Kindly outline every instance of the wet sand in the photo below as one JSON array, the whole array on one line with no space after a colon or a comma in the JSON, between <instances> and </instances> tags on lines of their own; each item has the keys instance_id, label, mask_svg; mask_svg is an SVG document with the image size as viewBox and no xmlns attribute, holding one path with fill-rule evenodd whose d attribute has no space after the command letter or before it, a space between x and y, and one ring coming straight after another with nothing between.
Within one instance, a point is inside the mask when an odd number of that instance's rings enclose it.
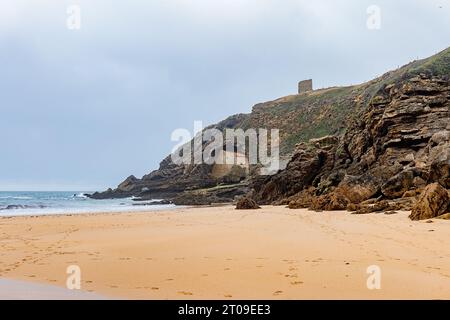
<instances>
[{"instance_id":1,"label":"wet sand","mask_svg":"<svg viewBox=\"0 0 450 320\"><path fill-rule=\"evenodd\" d=\"M32 282L27 281L0 279L0 299L3 300L103 300L108 299L99 295L76 290L68 290L70 289L44 284L30 283Z\"/></svg>"}]
</instances>

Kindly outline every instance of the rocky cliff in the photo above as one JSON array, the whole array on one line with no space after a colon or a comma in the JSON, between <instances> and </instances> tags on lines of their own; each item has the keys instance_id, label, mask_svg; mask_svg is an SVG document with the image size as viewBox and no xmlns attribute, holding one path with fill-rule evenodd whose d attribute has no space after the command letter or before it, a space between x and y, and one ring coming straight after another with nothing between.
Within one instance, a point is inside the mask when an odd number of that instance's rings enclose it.
<instances>
[{"instance_id":1,"label":"rocky cliff","mask_svg":"<svg viewBox=\"0 0 450 320\"><path fill-rule=\"evenodd\" d=\"M339 136L330 136L298 144L293 157L285 169L273 176L253 180L251 196L259 203L286 204L291 208L309 208L315 210L340 210L347 209L356 213L381 212L403 209L410 210L423 204L419 201L428 191L426 185L437 183L444 191L433 191L441 198L447 196L445 189L450 189L450 84L449 80L450 60L450 49L436 56L405 67L394 73L385 75L382 84L366 108L361 108L347 124L345 132ZM449 200L444 200L445 204L440 206L439 214L447 210ZM415 220L422 217L411 215Z\"/></svg>"},{"instance_id":2,"label":"rocky cliff","mask_svg":"<svg viewBox=\"0 0 450 320\"><path fill-rule=\"evenodd\" d=\"M129 177L115 189L93 194L92 198L106 198L136 196L142 199L157 198L168 198L180 204L200 204L231 201L237 196L246 194L261 204L288 204L291 208L308 207L316 210L349 209L360 213L377 210L386 210L412 207L426 185L436 182L448 190L449 150L449 100L450 48L427 59L416 61L364 84L354 86L328 88L282 98L253 106L252 113L235 115L213 126L222 130L226 128L276 128L280 130L281 156L289 161L286 168L272 176L258 176L254 167L247 171L229 170L224 174L217 176L214 165L175 165L169 156L161 162L160 168L141 178Z\"/></svg>"}]
</instances>

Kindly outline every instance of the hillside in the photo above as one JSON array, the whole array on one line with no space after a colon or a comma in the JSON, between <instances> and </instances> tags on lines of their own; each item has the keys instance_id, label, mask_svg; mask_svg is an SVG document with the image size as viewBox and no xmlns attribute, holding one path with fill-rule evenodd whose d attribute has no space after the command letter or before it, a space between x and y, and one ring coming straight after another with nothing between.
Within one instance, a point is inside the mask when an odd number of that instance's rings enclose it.
<instances>
[{"instance_id":1,"label":"hillside","mask_svg":"<svg viewBox=\"0 0 450 320\"><path fill-rule=\"evenodd\" d=\"M381 86L366 107L356 110L354 118L350 118L343 135L331 136L299 144L287 168L272 176L254 179L250 196L260 203L285 204L292 208L309 208L315 210L348 210L357 213L382 212L400 210L412 210L411 219L422 219L434 217L450 210L450 83L449 79L450 51L448 49L428 59L413 63L399 70L387 74L379 79L376 83Z\"/></svg>"},{"instance_id":2,"label":"hillside","mask_svg":"<svg viewBox=\"0 0 450 320\"><path fill-rule=\"evenodd\" d=\"M361 117L375 117L377 106L382 106L386 99L401 98L396 96L401 88L417 81L423 85L422 89L408 93L411 103L417 103L417 99L435 94L434 81L439 81L439 99L447 99L444 103L444 109L448 107L448 98L446 89L450 67L450 48L429 58L412 62L396 70L388 72L373 80L356 86L326 88L297 95L293 95L255 105L251 113L234 115L213 126L220 129L229 128L268 128L276 128L280 129L281 155L289 159L297 157L299 144L307 144L312 139L333 135L339 142L332 146L339 153L347 153L354 142L342 143L352 139L352 134L367 134L367 132L354 131L360 124ZM159 169L154 171L140 179L130 176L115 189L110 189L102 193L93 193L92 198L108 198L134 196L144 199L157 198L169 198L180 204L198 204L231 201L235 197L251 191L252 187L262 179L251 168L247 173L232 169L229 174L218 177L213 174L214 166L204 164L200 165L175 165L168 156L161 163ZM259 201L268 202L281 199L286 196L292 196L299 188L286 193L282 189L276 197L268 198L261 191L256 197ZM445 121L448 121L448 115L444 112L437 121L440 130L445 130ZM416 122L406 121L404 130L415 129ZM345 161L356 161L353 156ZM285 170L283 174L290 176L289 172ZM362 152L367 152L367 148L363 148ZM269 181L275 177L268 177Z\"/></svg>"}]
</instances>

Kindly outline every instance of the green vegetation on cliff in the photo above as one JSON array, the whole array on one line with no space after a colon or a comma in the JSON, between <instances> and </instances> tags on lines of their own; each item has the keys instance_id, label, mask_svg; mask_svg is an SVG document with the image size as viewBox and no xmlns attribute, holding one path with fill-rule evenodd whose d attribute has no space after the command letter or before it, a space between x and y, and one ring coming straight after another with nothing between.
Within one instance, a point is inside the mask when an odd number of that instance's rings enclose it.
<instances>
[{"instance_id":1,"label":"green vegetation on cliff","mask_svg":"<svg viewBox=\"0 0 450 320\"><path fill-rule=\"evenodd\" d=\"M221 127L227 127L248 129L249 128L276 128L280 129L281 149L281 154L286 155L293 153L296 143L305 142L313 138L317 138L327 135L339 135L345 132L348 122L362 110L368 106L369 102L389 85L394 84L422 73L437 76L448 76L450 72L450 48L449 48L431 57L412 62L396 70L388 72L373 80L359 85L344 87L335 87L317 90L302 94L283 97L276 100L258 104L254 106L251 114L233 116L217 125Z\"/></svg>"}]
</instances>

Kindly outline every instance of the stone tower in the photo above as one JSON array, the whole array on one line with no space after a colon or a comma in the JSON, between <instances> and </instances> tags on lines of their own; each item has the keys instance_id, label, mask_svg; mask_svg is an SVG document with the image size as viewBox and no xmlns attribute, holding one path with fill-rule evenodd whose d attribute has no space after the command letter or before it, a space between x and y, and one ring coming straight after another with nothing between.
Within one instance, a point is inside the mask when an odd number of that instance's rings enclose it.
<instances>
[{"instance_id":1,"label":"stone tower","mask_svg":"<svg viewBox=\"0 0 450 320\"><path fill-rule=\"evenodd\" d=\"M313 90L313 86L312 79L307 79L309 80L304 80L299 82L298 85L298 94L300 94L311 91Z\"/></svg>"}]
</instances>

